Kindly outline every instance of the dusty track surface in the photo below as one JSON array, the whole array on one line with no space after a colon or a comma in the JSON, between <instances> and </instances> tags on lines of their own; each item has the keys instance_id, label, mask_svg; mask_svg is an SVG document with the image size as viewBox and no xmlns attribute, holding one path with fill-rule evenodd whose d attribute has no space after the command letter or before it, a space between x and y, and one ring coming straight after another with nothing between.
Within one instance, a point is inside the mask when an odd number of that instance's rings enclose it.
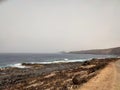
<instances>
[{"instance_id":1,"label":"dusty track surface","mask_svg":"<svg viewBox=\"0 0 120 90\"><path fill-rule=\"evenodd\" d=\"M120 60L116 62L115 65L115 73L116 71L115 75L117 75L115 77L114 90L120 90Z\"/></svg>"},{"instance_id":2,"label":"dusty track surface","mask_svg":"<svg viewBox=\"0 0 120 90\"><path fill-rule=\"evenodd\" d=\"M110 63L109 65L102 70L101 71L99 74L86 83L84 84L78 89L76 90L120 90L120 60L118 60L118 61Z\"/></svg>"}]
</instances>

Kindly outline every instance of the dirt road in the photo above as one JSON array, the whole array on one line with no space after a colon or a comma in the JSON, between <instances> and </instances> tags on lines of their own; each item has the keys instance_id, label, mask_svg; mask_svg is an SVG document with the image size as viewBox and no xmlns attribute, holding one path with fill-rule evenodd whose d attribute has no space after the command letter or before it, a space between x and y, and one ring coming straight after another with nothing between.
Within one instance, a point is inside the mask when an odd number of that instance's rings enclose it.
<instances>
[{"instance_id":1,"label":"dirt road","mask_svg":"<svg viewBox=\"0 0 120 90\"><path fill-rule=\"evenodd\" d=\"M99 74L86 83L84 84L78 89L76 90L120 90L120 60L114 63L111 63L106 67L102 70L101 71Z\"/></svg>"},{"instance_id":2,"label":"dirt road","mask_svg":"<svg viewBox=\"0 0 120 90\"><path fill-rule=\"evenodd\" d=\"M115 69L116 73L116 77L115 81L114 88L113 90L120 90L120 60L116 62L115 65L115 67L116 71Z\"/></svg>"}]
</instances>

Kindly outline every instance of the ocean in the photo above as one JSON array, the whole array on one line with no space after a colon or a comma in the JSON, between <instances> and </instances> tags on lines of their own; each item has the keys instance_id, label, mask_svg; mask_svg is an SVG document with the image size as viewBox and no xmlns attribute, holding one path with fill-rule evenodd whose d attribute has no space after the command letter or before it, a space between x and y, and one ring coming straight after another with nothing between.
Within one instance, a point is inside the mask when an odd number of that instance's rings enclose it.
<instances>
[{"instance_id":1,"label":"ocean","mask_svg":"<svg viewBox=\"0 0 120 90\"><path fill-rule=\"evenodd\" d=\"M40 54L36 53L38 54L33 53L35 54L30 53L26 53L25 55L25 53L7 54L8 53L4 54L6 53L2 54L1 52L0 57L0 67L8 67L8 66L12 67L16 67L23 68L23 66L21 66L21 63L33 63L48 64L54 63L65 62L82 62L87 60L91 60L93 58L104 58L117 57L113 55L100 55L84 54L64 54L60 53L50 54Z\"/></svg>"}]
</instances>

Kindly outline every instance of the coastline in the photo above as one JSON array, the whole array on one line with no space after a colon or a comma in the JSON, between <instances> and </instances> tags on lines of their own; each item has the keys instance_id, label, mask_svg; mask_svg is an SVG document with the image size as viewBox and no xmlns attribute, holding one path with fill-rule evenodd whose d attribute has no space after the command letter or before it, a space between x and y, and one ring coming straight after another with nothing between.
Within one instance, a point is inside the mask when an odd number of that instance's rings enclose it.
<instances>
[{"instance_id":1,"label":"coastline","mask_svg":"<svg viewBox=\"0 0 120 90\"><path fill-rule=\"evenodd\" d=\"M45 89L54 90L72 90L76 89L82 85L83 84L87 82L92 78L97 75L100 71L110 63L119 60L119 58L108 58L104 59L93 59L89 61L81 62L71 62L63 63L45 64L37 64L23 63L24 67L25 66L30 68L22 68L8 67L1 69L0 70L0 90L13 90L17 89L22 90L47 90Z\"/></svg>"}]
</instances>

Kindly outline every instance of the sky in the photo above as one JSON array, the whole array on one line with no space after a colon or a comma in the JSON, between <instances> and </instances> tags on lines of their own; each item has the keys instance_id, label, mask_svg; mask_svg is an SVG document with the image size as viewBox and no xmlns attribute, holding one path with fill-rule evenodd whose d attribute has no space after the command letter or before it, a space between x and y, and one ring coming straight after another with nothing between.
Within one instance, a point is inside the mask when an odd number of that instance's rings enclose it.
<instances>
[{"instance_id":1,"label":"sky","mask_svg":"<svg viewBox=\"0 0 120 90\"><path fill-rule=\"evenodd\" d=\"M16 53L20 52L27 53L33 52L32 53L51 53L63 51L74 51L92 49L98 49L116 47L120 46L120 0L0 0L0 53Z\"/></svg>"}]
</instances>

